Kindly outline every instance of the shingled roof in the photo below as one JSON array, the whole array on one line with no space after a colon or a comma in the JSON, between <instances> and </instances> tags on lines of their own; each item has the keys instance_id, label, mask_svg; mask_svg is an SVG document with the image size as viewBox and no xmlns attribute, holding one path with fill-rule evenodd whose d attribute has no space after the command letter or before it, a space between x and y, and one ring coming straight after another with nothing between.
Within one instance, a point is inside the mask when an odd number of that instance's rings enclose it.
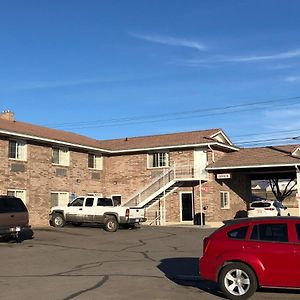
<instances>
[{"instance_id":1,"label":"shingled roof","mask_svg":"<svg viewBox=\"0 0 300 300\"><path fill-rule=\"evenodd\" d=\"M198 131L186 132L159 135L125 138L121 139L103 140L98 140L70 132L34 125L33 124L16 121L14 119L8 120L0 117L0 132L3 134L19 136L29 139L42 140L50 142L70 144L79 147L88 147L96 149L100 151L109 152L127 151L160 148L177 147L184 147L202 144L215 143L225 147L235 148L226 136L221 129L214 129ZM215 138L213 137L220 133L228 143L223 143Z\"/></svg>"},{"instance_id":2,"label":"shingled roof","mask_svg":"<svg viewBox=\"0 0 300 300\"><path fill-rule=\"evenodd\" d=\"M300 157L291 156L292 154L300 145L283 145L281 146L258 147L256 148L243 148L238 151L234 152L226 153L223 158L209 165L208 168L212 170L216 169L232 169L246 167L269 166L296 165L300 164Z\"/></svg>"},{"instance_id":3,"label":"shingled roof","mask_svg":"<svg viewBox=\"0 0 300 300\"><path fill-rule=\"evenodd\" d=\"M147 136L136 137L99 141L99 147L115 151L129 150L136 149L145 149L163 147L188 146L219 142L211 137L219 132L223 132L219 129L211 129L207 130L186 132L167 134Z\"/></svg>"},{"instance_id":4,"label":"shingled roof","mask_svg":"<svg viewBox=\"0 0 300 300\"><path fill-rule=\"evenodd\" d=\"M33 138L47 139L47 140L79 145L95 148L100 148L99 142L97 140L93 139L77 134L65 131L53 129L41 126L34 125L27 123L16 121L11 121L0 118L0 130L2 133L13 134L18 134L27 136Z\"/></svg>"}]
</instances>

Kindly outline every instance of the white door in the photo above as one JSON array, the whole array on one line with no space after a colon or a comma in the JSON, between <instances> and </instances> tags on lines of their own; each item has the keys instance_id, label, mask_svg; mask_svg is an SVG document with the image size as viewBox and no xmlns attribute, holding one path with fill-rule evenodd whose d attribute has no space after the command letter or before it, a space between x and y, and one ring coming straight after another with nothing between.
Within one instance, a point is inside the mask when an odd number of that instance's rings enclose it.
<instances>
[{"instance_id":1,"label":"white door","mask_svg":"<svg viewBox=\"0 0 300 300\"><path fill-rule=\"evenodd\" d=\"M205 169L207 165L207 151L202 149L195 149L194 152L194 174L195 178L200 178L198 179L206 180L208 176L207 172Z\"/></svg>"}]
</instances>

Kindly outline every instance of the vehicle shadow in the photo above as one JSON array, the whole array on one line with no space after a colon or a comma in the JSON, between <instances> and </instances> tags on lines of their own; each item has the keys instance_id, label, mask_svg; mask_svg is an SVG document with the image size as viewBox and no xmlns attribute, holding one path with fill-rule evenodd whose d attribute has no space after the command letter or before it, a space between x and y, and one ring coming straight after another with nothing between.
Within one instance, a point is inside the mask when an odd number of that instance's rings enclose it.
<instances>
[{"instance_id":1,"label":"vehicle shadow","mask_svg":"<svg viewBox=\"0 0 300 300\"><path fill-rule=\"evenodd\" d=\"M168 279L179 285L193 287L200 289L202 292L206 292L219 297L226 299L221 292L218 287L218 285L212 282L200 279L199 274L199 258L187 257L176 257L174 258L169 258L161 260L160 264L158 265L158 269L162 271Z\"/></svg>"}]
</instances>

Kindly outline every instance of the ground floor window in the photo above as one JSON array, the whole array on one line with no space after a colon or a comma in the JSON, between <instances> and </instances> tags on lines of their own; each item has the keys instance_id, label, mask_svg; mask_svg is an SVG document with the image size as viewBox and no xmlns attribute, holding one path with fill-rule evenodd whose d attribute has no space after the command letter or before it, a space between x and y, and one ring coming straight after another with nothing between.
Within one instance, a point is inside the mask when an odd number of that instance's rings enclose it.
<instances>
[{"instance_id":1,"label":"ground floor window","mask_svg":"<svg viewBox=\"0 0 300 300\"><path fill-rule=\"evenodd\" d=\"M221 209L230 209L229 193L228 191L222 191L220 192L221 204Z\"/></svg>"},{"instance_id":2,"label":"ground floor window","mask_svg":"<svg viewBox=\"0 0 300 300\"><path fill-rule=\"evenodd\" d=\"M69 193L67 192L51 192L51 207L56 206L64 206L68 204L69 202Z\"/></svg>"},{"instance_id":3,"label":"ground floor window","mask_svg":"<svg viewBox=\"0 0 300 300\"><path fill-rule=\"evenodd\" d=\"M114 203L114 205L121 205L122 196L120 195L112 195L111 197Z\"/></svg>"},{"instance_id":4,"label":"ground floor window","mask_svg":"<svg viewBox=\"0 0 300 300\"><path fill-rule=\"evenodd\" d=\"M13 196L19 198L25 203L26 203L26 191L24 190L12 189L8 189L7 191L7 195L9 196Z\"/></svg>"}]
</instances>

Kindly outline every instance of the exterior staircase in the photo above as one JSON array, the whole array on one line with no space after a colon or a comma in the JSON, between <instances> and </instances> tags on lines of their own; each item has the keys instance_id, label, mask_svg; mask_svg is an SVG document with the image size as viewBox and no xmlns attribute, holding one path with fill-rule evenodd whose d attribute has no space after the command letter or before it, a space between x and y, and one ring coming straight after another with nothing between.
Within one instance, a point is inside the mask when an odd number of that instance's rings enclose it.
<instances>
[{"instance_id":1,"label":"exterior staircase","mask_svg":"<svg viewBox=\"0 0 300 300\"><path fill-rule=\"evenodd\" d=\"M169 169L164 170L162 174L147 186L130 197L129 200L122 206L127 206L143 208L147 209L172 192L177 188L183 185L185 183L183 182L192 181L207 180L207 174L205 170L197 170L192 166L174 166Z\"/></svg>"}]
</instances>

